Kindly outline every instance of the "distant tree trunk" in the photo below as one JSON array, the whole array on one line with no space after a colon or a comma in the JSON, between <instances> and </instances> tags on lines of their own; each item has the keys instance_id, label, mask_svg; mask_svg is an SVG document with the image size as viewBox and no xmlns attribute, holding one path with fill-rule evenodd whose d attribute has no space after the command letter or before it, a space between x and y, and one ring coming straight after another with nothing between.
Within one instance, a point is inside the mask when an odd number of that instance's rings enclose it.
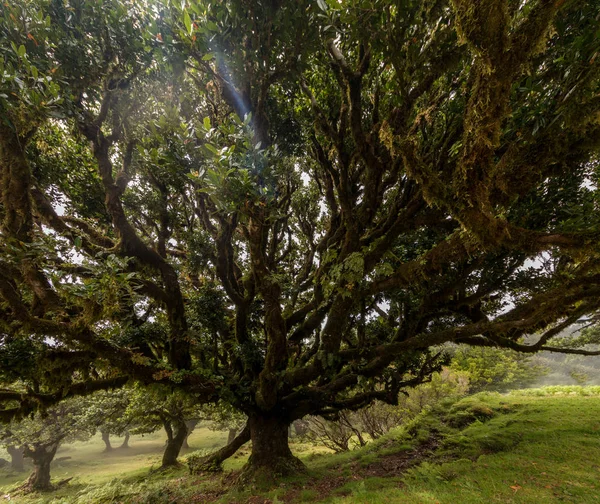
<instances>
[{"instance_id":1,"label":"distant tree trunk","mask_svg":"<svg viewBox=\"0 0 600 504\"><path fill-rule=\"evenodd\" d=\"M123 441L119 448L124 449L130 448L129 447L129 443L130 435L129 431L125 431L124 437L125 436Z\"/></svg>"},{"instance_id":2,"label":"distant tree trunk","mask_svg":"<svg viewBox=\"0 0 600 504\"><path fill-rule=\"evenodd\" d=\"M112 447L110 441L110 436L109 432L105 430L101 430L102 441L105 443L105 452L108 452L112 450Z\"/></svg>"},{"instance_id":3,"label":"distant tree trunk","mask_svg":"<svg viewBox=\"0 0 600 504\"><path fill-rule=\"evenodd\" d=\"M187 449L191 448L190 447L188 443L188 439L191 434L199 422L199 419L189 419L191 420L186 420L185 424L186 424L187 431L182 448Z\"/></svg>"},{"instance_id":4,"label":"distant tree trunk","mask_svg":"<svg viewBox=\"0 0 600 504\"><path fill-rule=\"evenodd\" d=\"M164 422L164 427L167 433L167 444L163 455L162 464L162 468L178 465L177 459L187 434L187 428L185 422L180 417L169 421Z\"/></svg>"},{"instance_id":5,"label":"distant tree trunk","mask_svg":"<svg viewBox=\"0 0 600 504\"><path fill-rule=\"evenodd\" d=\"M292 423L296 435L300 437L304 436L308 431L308 423L304 420L297 420Z\"/></svg>"},{"instance_id":6,"label":"distant tree trunk","mask_svg":"<svg viewBox=\"0 0 600 504\"><path fill-rule=\"evenodd\" d=\"M249 419L250 431L252 443L252 451L249 459L243 471L242 479L252 479L264 477L270 478L274 477L294 474L305 470L304 464L293 455L289 447L288 430L289 422L276 415L251 415Z\"/></svg>"},{"instance_id":7,"label":"distant tree trunk","mask_svg":"<svg viewBox=\"0 0 600 504\"><path fill-rule=\"evenodd\" d=\"M6 446L7 451L11 457L11 466L12 470L19 472L24 471L24 451L22 447L17 447L13 445Z\"/></svg>"},{"instance_id":8,"label":"distant tree trunk","mask_svg":"<svg viewBox=\"0 0 600 504\"><path fill-rule=\"evenodd\" d=\"M197 463L190 465L190 472L194 474L207 471L214 472L222 470L222 463L227 459L235 454L238 449L247 442L250 441L250 428L247 423L246 425L239 435L224 447L217 451L203 458Z\"/></svg>"},{"instance_id":9,"label":"distant tree trunk","mask_svg":"<svg viewBox=\"0 0 600 504\"><path fill-rule=\"evenodd\" d=\"M229 428L228 437L227 443L228 445L232 443L236 437L238 432L237 428Z\"/></svg>"},{"instance_id":10,"label":"distant tree trunk","mask_svg":"<svg viewBox=\"0 0 600 504\"><path fill-rule=\"evenodd\" d=\"M33 471L26 484L27 488L34 491L46 491L52 489L50 473L50 466L60 443L57 442L49 445L43 444L35 444L31 446L25 446L24 451L25 456L32 459L33 463Z\"/></svg>"}]
</instances>

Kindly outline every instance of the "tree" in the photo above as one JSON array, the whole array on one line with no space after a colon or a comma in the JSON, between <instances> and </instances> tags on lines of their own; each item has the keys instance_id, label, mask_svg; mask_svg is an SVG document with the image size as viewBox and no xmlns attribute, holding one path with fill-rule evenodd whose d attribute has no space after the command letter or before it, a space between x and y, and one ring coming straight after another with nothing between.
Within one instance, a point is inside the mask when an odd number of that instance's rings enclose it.
<instances>
[{"instance_id":1,"label":"tree","mask_svg":"<svg viewBox=\"0 0 600 504\"><path fill-rule=\"evenodd\" d=\"M124 413L124 421L131 426L130 431L134 434L152 433L163 427L167 435L167 441L162 459L161 468L165 468L178 465L177 459L188 434L187 421L191 418L198 418L200 413L194 399L176 391L166 390L164 388L156 387L145 389L137 387L131 397L128 405Z\"/></svg>"},{"instance_id":2,"label":"tree","mask_svg":"<svg viewBox=\"0 0 600 504\"><path fill-rule=\"evenodd\" d=\"M33 0L3 3L1 20L2 54L0 169L1 218L0 311L3 356L23 350L29 359L9 368L13 378L25 381L30 393L3 392L5 419L66 396L134 381L161 384L190 393L199 404L223 399L248 416L252 453L246 471L279 474L302 469L288 447L288 424L307 415L359 409L376 400L395 403L399 391L425 381L444 361L435 349L446 341L532 353L544 350L592 355L598 351L552 345L552 338L582 315L595 312L600 303L597 188L599 129L598 2L543 0L300 2L239 0L174 2L86 1ZM522 336L540 331L537 341L524 343Z\"/></svg>"},{"instance_id":3,"label":"tree","mask_svg":"<svg viewBox=\"0 0 600 504\"><path fill-rule=\"evenodd\" d=\"M6 449L9 454L11 458L11 469L17 472L21 472L25 470L24 465L24 451L22 446L9 445L6 446Z\"/></svg>"},{"instance_id":4,"label":"tree","mask_svg":"<svg viewBox=\"0 0 600 504\"><path fill-rule=\"evenodd\" d=\"M25 490L36 491L43 491L52 489L50 470L50 465L60 445L64 442L86 439L92 436L97 426L89 422L89 418L85 413L90 404L88 401L78 398L65 401L42 412L36 413L33 417L10 423L2 428L2 441L8 446L20 446L25 457L31 459L33 463L33 471L24 486Z\"/></svg>"},{"instance_id":5,"label":"tree","mask_svg":"<svg viewBox=\"0 0 600 504\"><path fill-rule=\"evenodd\" d=\"M129 387L124 387L120 389L96 392L93 396L93 401L86 410L85 414L88 418L88 422L98 427L102 440L105 444L105 453L113 450L110 440L110 435L124 436L124 440L120 448L128 448L129 436L130 438L129 429L133 427L133 423L134 419L126 414L133 396L135 392Z\"/></svg>"},{"instance_id":6,"label":"tree","mask_svg":"<svg viewBox=\"0 0 600 504\"><path fill-rule=\"evenodd\" d=\"M509 350L490 348L478 348L460 347L454 350L450 369L468 372L469 388L470 392L473 393L484 390L490 390L505 391L509 389L524 388L540 381L548 372L549 368L533 361L530 355L522 354Z\"/></svg>"}]
</instances>

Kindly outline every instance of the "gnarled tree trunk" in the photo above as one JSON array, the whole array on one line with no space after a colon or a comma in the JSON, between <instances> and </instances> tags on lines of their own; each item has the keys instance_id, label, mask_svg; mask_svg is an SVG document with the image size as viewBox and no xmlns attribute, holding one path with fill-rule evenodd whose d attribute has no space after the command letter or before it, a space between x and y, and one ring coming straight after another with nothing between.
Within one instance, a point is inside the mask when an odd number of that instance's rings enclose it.
<instances>
[{"instance_id":1,"label":"gnarled tree trunk","mask_svg":"<svg viewBox=\"0 0 600 504\"><path fill-rule=\"evenodd\" d=\"M45 444L36 444L24 447L24 455L33 461L33 471L26 484L27 488L33 491L46 491L52 489L50 473L50 466L60 443L57 442L49 445Z\"/></svg>"},{"instance_id":2,"label":"gnarled tree trunk","mask_svg":"<svg viewBox=\"0 0 600 504\"><path fill-rule=\"evenodd\" d=\"M252 452L242 474L242 479L252 479L258 476L263 475L269 478L293 474L306 470L304 464L293 455L289 447L288 436L288 428L290 422L276 415L251 415L248 420L252 444Z\"/></svg>"},{"instance_id":3,"label":"gnarled tree trunk","mask_svg":"<svg viewBox=\"0 0 600 504\"><path fill-rule=\"evenodd\" d=\"M6 446L7 451L11 457L11 466L12 470L19 472L24 471L24 451L22 447L18 447L13 445Z\"/></svg>"},{"instance_id":4,"label":"gnarled tree trunk","mask_svg":"<svg viewBox=\"0 0 600 504\"><path fill-rule=\"evenodd\" d=\"M111 451L113 449L110 442L110 436L109 432L105 430L101 430L102 441L105 443L105 450L103 451L107 452Z\"/></svg>"},{"instance_id":5,"label":"gnarled tree trunk","mask_svg":"<svg viewBox=\"0 0 600 504\"><path fill-rule=\"evenodd\" d=\"M124 449L130 448L129 447L129 443L130 435L129 431L125 431L124 436L125 436L123 441L119 448Z\"/></svg>"},{"instance_id":6,"label":"gnarled tree trunk","mask_svg":"<svg viewBox=\"0 0 600 504\"><path fill-rule=\"evenodd\" d=\"M214 472L222 470L222 463L227 459L234 455L241 446L250 440L250 428L248 424L246 425L239 435L221 449L203 458L192 465L190 462L190 472L194 474L206 471Z\"/></svg>"},{"instance_id":7,"label":"gnarled tree trunk","mask_svg":"<svg viewBox=\"0 0 600 504\"><path fill-rule=\"evenodd\" d=\"M164 427L167 434L167 442L162 461L162 468L178 465L177 459L187 434L187 428L185 422L181 419L177 418L164 422Z\"/></svg>"}]
</instances>

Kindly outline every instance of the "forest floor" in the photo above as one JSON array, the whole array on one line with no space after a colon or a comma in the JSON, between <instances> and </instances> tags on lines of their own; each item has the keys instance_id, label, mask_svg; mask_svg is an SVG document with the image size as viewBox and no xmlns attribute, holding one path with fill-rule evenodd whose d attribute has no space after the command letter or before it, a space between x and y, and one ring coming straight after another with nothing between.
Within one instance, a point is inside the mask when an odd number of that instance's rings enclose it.
<instances>
[{"instance_id":1,"label":"forest floor","mask_svg":"<svg viewBox=\"0 0 600 504\"><path fill-rule=\"evenodd\" d=\"M10 480L0 473L0 500L29 504L142 504L231 503L264 504L312 502L349 504L409 503L413 504L548 503L600 503L600 387L550 387L543 389L516 391L504 395L489 393L478 394L453 403L446 402L363 448L342 454L330 454L305 444L292 444L292 449L306 464L307 472L263 488L260 484L242 491L235 489L235 479L248 454L247 446L229 462L222 474L190 476L185 467L164 473L151 472L150 466L158 466L163 439L157 436L131 440L132 449L102 454L100 439L77 444L56 455L73 457L54 466L53 477L57 480L77 475L68 485L53 493L16 496L9 492L24 475ZM209 450L223 442L226 435L199 428L190 439L191 447Z\"/></svg>"}]
</instances>

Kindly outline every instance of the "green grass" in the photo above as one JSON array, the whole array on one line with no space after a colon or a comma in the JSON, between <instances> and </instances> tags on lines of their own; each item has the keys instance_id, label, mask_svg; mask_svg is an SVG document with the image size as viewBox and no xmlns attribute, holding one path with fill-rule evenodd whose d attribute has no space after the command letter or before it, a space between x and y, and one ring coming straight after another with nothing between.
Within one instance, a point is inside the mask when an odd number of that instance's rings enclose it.
<instances>
[{"instance_id":1,"label":"green grass","mask_svg":"<svg viewBox=\"0 0 600 504\"><path fill-rule=\"evenodd\" d=\"M58 491L56 495L69 495L89 487L107 485L117 478L135 481L146 478L151 469L159 467L166 437L163 432L142 436L131 436L129 449L118 449L122 439L111 437L111 443L115 449L104 454L104 444L98 434L86 442L77 442L61 447L55 458L71 457L71 459L53 463L51 473L53 481L74 477L69 487ZM204 428L198 428L191 435L189 439L190 450L183 451L182 456L197 449L211 451L222 446L226 442L227 433L214 431ZM28 473L15 473L4 469L0 474L0 496L7 494L27 478ZM30 498L18 497L16 502L51 502L54 495L38 498ZM9 455L0 450L0 456L10 460ZM185 474L185 468L180 473ZM30 466L25 465L28 471Z\"/></svg>"},{"instance_id":2,"label":"green grass","mask_svg":"<svg viewBox=\"0 0 600 504\"><path fill-rule=\"evenodd\" d=\"M74 457L63 466L52 469L56 479L78 474L73 484L53 494L17 498L13 501L29 504L138 503L156 504L198 502L239 503L315 502L349 504L367 503L454 504L507 503L598 503L600 492L600 387L550 387L545 389L518 391L505 395L486 393L466 398L453 404L449 402L421 415L407 425L359 450L337 455L306 445L294 444L291 449L306 462L308 473L281 481L278 487L266 490L258 488L236 491L231 486L235 473L247 459L248 447L229 461L223 474L208 476L189 476L184 468L162 474L150 473L148 468L159 461L163 438L158 436L132 441L132 454L101 455L102 444L98 439L76 445L63 453ZM224 441L225 434L200 430L192 436L191 444L201 450ZM2 494L14 482L0 479Z\"/></svg>"},{"instance_id":3,"label":"green grass","mask_svg":"<svg viewBox=\"0 0 600 504\"><path fill-rule=\"evenodd\" d=\"M599 392L573 387L561 391L554 387L546 393L542 390L518 392L505 396L490 394L479 395L461 401L447 414L433 413L420 418L414 426L418 429L422 423L430 429L438 429L444 434L441 444L433 458L406 472L400 485L382 483L378 488L370 489L368 479L346 485L351 494L342 498L331 498L323 502L350 503L462 503L550 503L555 502L600 503L600 401ZM476 420L464 428L448 428L446 422L458 419L461 412L483 407L493 411L486 421Z\"/></svg>"}]
</instances>

